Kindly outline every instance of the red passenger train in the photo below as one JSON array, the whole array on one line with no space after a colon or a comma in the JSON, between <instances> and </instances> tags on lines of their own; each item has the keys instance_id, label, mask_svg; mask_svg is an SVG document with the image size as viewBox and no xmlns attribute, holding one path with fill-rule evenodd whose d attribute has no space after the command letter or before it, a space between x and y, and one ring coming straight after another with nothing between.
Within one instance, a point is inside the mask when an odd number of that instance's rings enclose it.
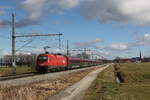
<instances>
[{"instance_id":1,"label":"red passenger train","mask_svg":"<svg viewBox=\"0 0 150 100\"><path fill-rule=\"evenodd\" d=\"M64 70L80 67L85 67L90 66L97 65L101 64L101 62L92 60L82 59L74 57L70 57L59 54L54 54L47 53L43 54L40 54L37 58L36 66L36 70L41 73L48 72L46 71L53 70Z\"/></svg>"}]
</instances>

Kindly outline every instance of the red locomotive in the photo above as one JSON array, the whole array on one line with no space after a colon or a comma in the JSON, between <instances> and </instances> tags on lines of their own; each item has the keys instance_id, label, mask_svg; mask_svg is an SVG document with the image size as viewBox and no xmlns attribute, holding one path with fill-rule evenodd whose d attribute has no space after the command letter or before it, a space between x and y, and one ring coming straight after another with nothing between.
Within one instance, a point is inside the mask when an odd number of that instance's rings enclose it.
<instances>
[{"instance_id":1,"label":"red locomotive","mask_svg":"<svg viewBox=\"0 0 150 100\"><path fill-rule=\"evenodd\" d=\"M63 70L75 68L79 67L83 67L97 65L101 63L98 61L83 59L78 58L74 57L68 57L60 54L56 54L44 53L46 54L41 54L37 57L36 70L41 73L47 72L49 70Z\"/></svg>"}]
</instances>

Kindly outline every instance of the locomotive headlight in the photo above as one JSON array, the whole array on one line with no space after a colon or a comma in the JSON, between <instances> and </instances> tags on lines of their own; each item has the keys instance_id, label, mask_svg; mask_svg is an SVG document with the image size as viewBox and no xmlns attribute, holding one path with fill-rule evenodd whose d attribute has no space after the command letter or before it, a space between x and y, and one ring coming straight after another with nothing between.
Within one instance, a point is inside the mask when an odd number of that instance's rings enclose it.
<instances>
[{"instance_id":1,"label":"locomotive headlight","mask_svg":"<svg viewBox=\"0 0 150 100\"><path fill-rule=\"evenodd\" d=\"M62 61L64 65L66 62L64 59L63 61Z\"/></svg>"}]
</instances>

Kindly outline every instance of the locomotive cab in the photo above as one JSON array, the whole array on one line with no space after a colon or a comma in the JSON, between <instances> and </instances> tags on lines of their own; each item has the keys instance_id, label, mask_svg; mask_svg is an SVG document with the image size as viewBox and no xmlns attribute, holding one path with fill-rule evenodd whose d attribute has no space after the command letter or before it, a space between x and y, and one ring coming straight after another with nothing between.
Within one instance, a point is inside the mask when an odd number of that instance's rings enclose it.
<instances>
[{"instance_id":1,"label":"locomotive cab","mask_svg":"<svg viewBox=\"0 0 150 100\"><path fill-rule=\"evenodd\" d=\"M68 57L58 54L51 54L47 53L49 54L40 54L37 58L36 70L39 72L46 72L50 70L51 71L55 70L59 70L67 68L68 63L67 58Z\"/></svg>"},{"instance_id":2,"label":"locomotive cab","mask_svg":"<svg viewBox=\"0 0 150 100\"><path fill-rule=\"evenodd\" d=\"M46 72L47 72L48 68L47 70L48 62L48 55L46 54L42 54L38 56L37 59L36 70L39 72L43 72L41 73Z\"/></svg>"},{"instance_id":3,"label":"locomotive cab","mask_svg":"<svg viewBox=\"0 0 150 100\"><path fill-rule=\"evenodd\" d=\"M43 62L48 60L48 56L40 56L36 59L38 60L36 61Z\"/></svg>"}]
</instances>

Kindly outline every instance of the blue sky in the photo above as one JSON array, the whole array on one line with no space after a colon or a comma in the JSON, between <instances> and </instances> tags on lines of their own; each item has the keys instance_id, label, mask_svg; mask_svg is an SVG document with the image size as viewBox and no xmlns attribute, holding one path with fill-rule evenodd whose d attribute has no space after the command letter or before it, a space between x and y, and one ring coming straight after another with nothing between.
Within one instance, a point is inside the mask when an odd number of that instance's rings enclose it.
<instances>
[{"instance_id":1,"label":"blue sky","mask_svg":"<svg viewBox=\"0 0 150 100\"><path fill-rule=\"evenodd\" d=\"M150 28L149 30L150 24L150 1L146 0L131 0L133 1L127 0L122 1L114 0L0 0L0 40L1 46L0 44L1 55L10 53L11 49L11 29L10 25L11 19L11 13L15 13L16 17L16 27L17 25L16 32L18 34L32 34L36 33L40 34L55 33L63 33L62 40L62 50L58 50L58 42L57 37L49 37L29 38L25 38L17 39L17 48L21 47L25 43L28 41L33 40L31 43L22 49L25 52L39 52L43 47L48 45L52 47L50 50L54 52L55 51L65 52L66 42L69 39L70 49L83 49L85 48L93 50L94 53L101 55L107 58L114 58L118 56L121 57L133 57L138 56L139 51L142 50L143 56L150 56L149 52L150 50L149 46L150 42Z\"/></svg>"}]
</instances>

